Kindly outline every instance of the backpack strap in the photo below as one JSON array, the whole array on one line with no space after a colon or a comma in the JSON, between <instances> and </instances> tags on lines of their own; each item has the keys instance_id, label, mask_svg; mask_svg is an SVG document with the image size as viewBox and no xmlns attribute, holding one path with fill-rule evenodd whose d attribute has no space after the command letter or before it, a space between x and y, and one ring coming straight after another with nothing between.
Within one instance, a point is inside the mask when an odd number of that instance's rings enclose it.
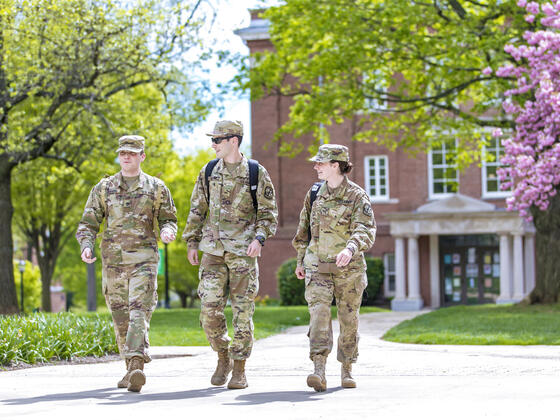
<instances>
[{"instance_id":1,"label":"backpack strap","mask_svg":"<svg viewBox=\"0 0 560 420\"><path fill-rule=\"evenodd\" d=\"M208 163L205 168L205 185L208 205L210 201L209 178L211 174L214 168L220 159L216 158L208 162Z\"/></svg>"},{"instance_id":2,"label":"backpack strap","mask_svg":"<svg viewBox=\"0 0 560 420\"><path fill-rule=\"evenodd\" d=\"M257 192L258 183L259 165L258 161L253 159L248 159L249 169L249 176L250 192L252 199L254 208L256 213L258 211Z\"/></svg>"},{"instance_id":3,"label":"backpack strap","mask_svg":"<svg viewBox=\"0 0 560 420\"><path fill-rule=\"evenodd\" d=\"M249 176L250 192L255 210L256 212L258 209L257 192L258 182L259 168L259 164L257 160L252 159L248 159L249 172ZM207 201L209 204L210 200L209 178L214 168L220 159L217 158L212 160L206 165L205 172L205 185L207 197Z\"/></svg>"},{"instance_id":4,"label":"backpack strap","mask_svg":"<svg viewBox=\"0 0 560 420\"><path fill-rule=\"evenodd\" d=\"M324 181L322 181L314 183L310 190L310 211L309 215L311 214L311 210L313 206L313 204L317 197L318 192ZM309 222L308 229L308 241L312 240L311 239L311 231L310 224Z\"/></svg>"}]
</instances>

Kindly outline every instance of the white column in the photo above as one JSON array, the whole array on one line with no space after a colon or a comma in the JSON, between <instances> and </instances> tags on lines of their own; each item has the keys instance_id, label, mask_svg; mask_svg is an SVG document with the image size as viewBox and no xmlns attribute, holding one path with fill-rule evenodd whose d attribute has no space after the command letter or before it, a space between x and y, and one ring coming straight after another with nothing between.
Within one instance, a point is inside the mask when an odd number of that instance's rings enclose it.
<instances>
[{"instance_id":1,"label":"white column","mask_svg":"<svg viewBox=\"0 0 560 420\"><path fill-rule=\"evenodd\" d=\"M391 302L391 306L392 310L406 310L405 306L406 298L405 271L405 261L404 238L400 237L396 237L395 240L395 298Z\"/></svg>"},{"instance_id":2,"label":"white column","mask_svg":"<svg viewBox=\"0 0 560 420\"><path fill-rule=\"evenodd\" d=\"M512 299L517 302L521 301L524 296L524 267L523 260L524 262L523 249L523 239L521 233L514 233L513 246L513 295Z\"/></svg>"},{"instance_id":3,"label":"white column","mask_svg":"<svg viewBox=\"0 0 560 420\"><path fill-rule=\"evenodd\" d=\"M527 233L525 237L524 252L525 283L525 296L532 292L535 286L535 238L533 233Z\"/></svg>"},{"instance_id":4,"label":"white column","mask_svg":"<svg viewBox=\"0 0 560 420\"><path fill-rule=\"evenodd\" d=\"M408 292L407 306L412 310L417 310L421 309L423 305L423 301L420 294L420 272L419 261L418 236L410 236L408 239L408 262L407 266L408 270Z\"/></svg>"},{"instance_id":5,"label":"white column","mask_svg":"<svg viewBox=\"0 0 560 420\"><path fill-rule=\"evenodd\" d=\"M439 239L438 235L430 235L429 239L430 253L430 278L431 300L431 308L437 308L441 306L440 297L441 293L440 288L440 278L439 255Z\"/></svg>"},{"instance_id":6,"label":"white column","mask_svg":"<svg viewBox=\"0 0 560 420\"><path fill-rule=\"evenodd\" d=\"M499 232L500 240L500 295L497 300L497 303L512 303L511 271L511 242L508 233Z\"/></svg>"}]
</instances>

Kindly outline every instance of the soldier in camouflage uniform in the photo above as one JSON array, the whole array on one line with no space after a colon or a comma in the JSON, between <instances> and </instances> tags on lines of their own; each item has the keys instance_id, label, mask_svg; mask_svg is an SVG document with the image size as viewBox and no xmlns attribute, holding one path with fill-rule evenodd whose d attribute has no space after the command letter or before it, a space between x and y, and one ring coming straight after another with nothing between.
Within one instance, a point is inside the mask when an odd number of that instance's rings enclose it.
<instances>
[{"instance_id":1,"label":"soldier in camouflage uniform","mask_svg":"<svg viewBox=\"0 0 560 420\"><path fill-rule=\"evenodd\" d=\"M306 195L297 231L292 243L297 252L296 277L305 280L305 296L310 311L310 358L314 361L315 372L307 377L307 385L318 391L326 391L325 363L333 345L333 337L330 308L334 296L336 300L340 332L338 343L337 359L342 363L341 372L342 387L355 388L356 383L351 374L351 364L356 362L358 354L358 317L363 292L367 285L366 266L363 253L372 247L375 239L376 227L370 200L366 192L356 184L348 180L346 173L350 172L352 165L349 161L348 150L345 146L331 144L320 146L317 155L309 160L316 162L314 166L320 180L326 181L318 189L315 202L310 204L311 191Z\"/></svg>"},{"instance_id":2,"label":"soldier in camouflage uniform","mask_svg":"<svg viewBox=\"0 0 560 420\"><path fill-rule=\"evenodd\" d=\"M177 228L176 210L170 192L162 181L141 171L140 164L145 158L143 137L128 135L120 138L117 150L121 171L115 175L103 179L91 190L76 236L81 248L81 259L87 263L94 263L93 251L96 237L104 218L106 223L101 244L102 266L102 290L112 315L119 352L126 362L127 372L118 384L118 388L125 388L138 393L145 382L144 362L150 362L148 334L150 319L157 302L157 269L159 257L155 227L157 223L162 241L168 243L175 239Z\"/></svg>"},{"instance_id":3,"label":"soldier in camouflage uniform","mask_svg":"<svg viewBox=\"0 0 560 420\"><path fill-rule=\"evenodd\" d=\"M200 172L191 197L191 208L182 238L187 243L189 263L199 265L198 250L203 252L200 264L198 294L201 300L200 321L213 350L218 353L218 363L211 380L212 385L222 385L226 383L229 373L234 369L227 388L234 389L244 388L248 386L245 374L245 362L251 353L253 341L253 326L252 317L255 309L254 300L259 290L257 259L265 240L275 234L277 226L277 211L274 188L265 167L258 165L258 182L256 194L258 207L255 211L250 191L248 159L238 151L243 135L243 127L239 121L217 121L213 132L209 134L218 160L206 184L205 173L206 165ZM233 313L234 338L230 344L224 312L228 296L228 289Z\"/></svg>"}]
</instances>

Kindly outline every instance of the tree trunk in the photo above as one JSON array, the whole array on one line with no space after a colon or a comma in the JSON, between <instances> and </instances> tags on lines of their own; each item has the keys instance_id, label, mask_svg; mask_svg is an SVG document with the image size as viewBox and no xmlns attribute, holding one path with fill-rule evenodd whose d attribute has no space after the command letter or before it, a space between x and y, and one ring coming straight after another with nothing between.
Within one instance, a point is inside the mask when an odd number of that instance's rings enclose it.
<instances>
[{"instance_id":1,"label":"tree trunk","mask_svg":"<svg viewBox=\"0 0 560 420\"><path fill-rule=\"evenodd\" d=\"M555 303L559 301L560 295L560 193L551 198L549 207L545 212L532 207L532 213L536 230L536 282L535 287L529 297L530 303Z\"/></svg>"},{"instance_id":2,"label":"tree trunk","mask_svg":"<svg viewBox=\"0 0 560 420\"><path fill-rule=\"evenodd\" d=\"M182 309L187 307L187 299L188 295L186 293L182 293L176 292L178 295L180 299Z\"/></svg>"},{"instance_id":3,"label":"tree trunk","mask_svg":"<svg viewBox=\"0 0 560 420\"><path fill-rule=\"evenodd\" d=\"M12 217L13 213L13 208L11 196L11 171L14 165L9 162L7 158L0 158L0 227L0 261L0 314L10 314L18 312L18 304L14 280L13 267Z\"/></svg>"}]
</instances>

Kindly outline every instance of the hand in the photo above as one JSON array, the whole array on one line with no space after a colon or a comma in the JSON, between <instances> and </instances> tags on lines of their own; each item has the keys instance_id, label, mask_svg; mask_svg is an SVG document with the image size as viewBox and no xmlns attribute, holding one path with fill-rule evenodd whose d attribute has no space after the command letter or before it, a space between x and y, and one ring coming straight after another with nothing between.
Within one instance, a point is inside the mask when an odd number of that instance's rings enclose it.
<instances>
[{"instance_id":1,"label":"hand","mask_svg":"<svg viewBox=\"0 0 560 420\"><path fill-rule=\"evenodd\" d=\"M85 262L89 264L90 264L96 261L97 258L96 257L92 258L92 250L89 248L85 248L82 253L81 255L81 259Z\"/></svg>"},{"instance_id":2,"label":"hand","mask_svg":"<svg viewBox=\"0 0 560 420\"><path fill-rule=\"evenodd\" d=\"M160 231L160 237L163 242L167 244L175 240L176 236L174 232L170 229L165 228Z\"/></svg>"},{"instance_id":3,"label":"hand","mask_svg":"<svg viewBox=\"0 0 560 420\"><path fill-rule=\"evenodd\" d=\"M188 254L187 256L189 261L191 265L195 266L199 265L198 250L196 249L190 249L188 250Z\"/></svg>"},{"instance_id":4,"label":"hand","mask_svg":"<svg viewBox=\"0 0 560 420\"><path fill-rule=\"evenodd\" d=\"M305 270L303 266L297 266L295 270L295 274L298 279L300 279L300 280L305 278Z\"/></svg>"},{"instance_id":5,"label":"hand","mask_svg":"<svg viewBox=\"0 0 560 420\"><path fill-rule=\"evenodd\" d=\"M250 257L255 257L260 256L261 251L262 247L259 241L255 239L250 244L247 249L247 255Z\"/></svg>"},{"instance_id":6,"label":"hand","mask_svg":"<svg viewBox=\"0 0 560 420\"><path fill-rule=\"evenodd\" d=\"M336 266L340 268L345 266L349 263L352 258L353 254L348 248L346 248L343 250L337 255L336 260Z\"/></svg>"}]
</instances>

